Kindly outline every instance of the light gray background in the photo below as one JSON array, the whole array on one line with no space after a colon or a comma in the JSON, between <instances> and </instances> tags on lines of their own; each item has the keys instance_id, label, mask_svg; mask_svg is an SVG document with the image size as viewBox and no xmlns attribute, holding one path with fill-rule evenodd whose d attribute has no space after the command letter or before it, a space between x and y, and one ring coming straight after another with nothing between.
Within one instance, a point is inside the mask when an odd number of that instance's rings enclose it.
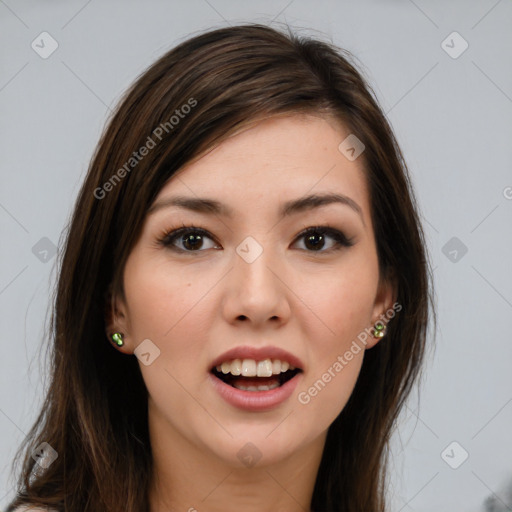
<instances>
[{"instance_id":1,"label":"light gray background","mask_svg":"<svg viewBox=\"0 0 512 512\"><path fill-rule=\"evenodd\" d=\"M418 195L433 262L439 312L436 353L431 355L421 390L420 408L415 393L393 440L391 496L393 511L420 512L506 510L507 488L512 486L512 371L512 242L512 4L511 0L451 1L404 0L320 1L293 0L237 2L233 0L149 1L28 1L0 0L0 45L1 165L0 216L1 237L0 306L2 343L0 409L0 508L13 496L13 480L9 470L14 451L34 421L45 383L43 333L57 257L32 249L44 236L61 249L61 236L94 149L111 108L138 74L171 47L196 32L247 21L286 22L315 36L316 31L353 52L362 63L404 151ZM60 46L48 59L41 58L30 45L44 30L50 33ZM455 440L470 456L457 470L448 465L440 454ZM456 30L470 46L457 58L452 58L441 45ZM454 236L469 249L464 256L461 252L445 255L442 248ZM460 460L461 448L447 451L452 465ZM461 48L461 40L447 41L453 52ZM483 501L492 495L495 505Z\"/></svg>"}]
</instances>

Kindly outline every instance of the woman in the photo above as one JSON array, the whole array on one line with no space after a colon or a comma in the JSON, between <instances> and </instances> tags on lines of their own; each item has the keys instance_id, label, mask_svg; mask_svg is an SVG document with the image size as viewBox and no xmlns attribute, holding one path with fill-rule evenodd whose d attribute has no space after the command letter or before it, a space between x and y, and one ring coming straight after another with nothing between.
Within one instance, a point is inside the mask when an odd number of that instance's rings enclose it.
<instances>
[{"instance_id":1,"label":"woman","mask_svg":"<svg viewBox=\"0 0 512 512\"><path fill-rule=\"evenodd\" d=\"M370 87L349 61L349 53L323 42L253 24L214 30L192 38L167 53L140 76L121 101L98 146L76 204L62 257L53 318L53 368L45 405L19 454L26 453L15 499L8 510L27 504L59 511L157 512L170 511L385 511L387 447L396 419L422 367L429 320L434 319L430 270L414 195L400 150Z\"/></svg>"}]
</instances>

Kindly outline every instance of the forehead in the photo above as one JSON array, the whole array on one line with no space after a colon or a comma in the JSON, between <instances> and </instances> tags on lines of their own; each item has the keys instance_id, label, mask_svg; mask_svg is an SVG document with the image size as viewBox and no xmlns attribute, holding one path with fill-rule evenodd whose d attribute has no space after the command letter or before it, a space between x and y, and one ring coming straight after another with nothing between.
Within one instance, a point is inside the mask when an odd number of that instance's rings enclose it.
<instances>
[{"instance_id":1,"label":"forehead","mask_svg":"<svg viewBox=\"0 0 512 512\"><path fill-rule=\"evenodd\" d=\"M337 148L350 132L340 124L329 119L306 115L294 115L267 119L225 140L208 153L179 170L160 191L157 200L175 194L215 198L231 206L242 214L249 208L269 210L287 200L315 193L338 193L348 196L361 206L365 220L369 217L369 201L362 157L350 162Z\"/></svg>"}]
</instances>

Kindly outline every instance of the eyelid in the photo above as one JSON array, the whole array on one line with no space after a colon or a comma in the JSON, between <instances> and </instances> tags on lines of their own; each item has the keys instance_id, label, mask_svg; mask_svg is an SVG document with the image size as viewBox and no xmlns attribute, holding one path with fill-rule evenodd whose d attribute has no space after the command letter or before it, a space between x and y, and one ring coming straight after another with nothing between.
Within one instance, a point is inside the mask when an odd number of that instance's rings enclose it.
<instances>
[{"instance_id":1,"label":"eyelid","mask_svg":"<svg viewBox=\"0 0 512 512\"><path fill-rule=\"evenodd\" d=\"M178 239L180 235L184 234L188 232L192 232L197 233L212 240L217 244L218 243L211 233L203 228L191 224L187 225L183 224L181 227L174 229L168 230L164 230L161 235L157 239L157 245L161 246L162 245L166 248L173 250L177 252L186 253L199 253L205 251L186 251L179 248L175 246L171 243L174 239Z\"/></svg>"},{"instance_id":2,"label":"eyelid","mask_svg":"<svg viewBox=\"0 0 512 512\"><path fill-rule=\"evenodd\" d=\"M352 246L355 242L355 237L348 237L345 232L339 229L332 227L327 223L320 225L305 226L303 230L296 235L296 239L300 238L310 232L316 232L330 236L335 239L341 239L340 242L346 243L347 246Z\"/></svg>"},{"instance_id":3,"label":"eyelid","mask_svg":"<svg viewBox=\"0 0 512 512\"><path fill-rule=\"evenodd\" d=\"M336 244L332 247L326 250L320 250L318 251L302 249L300 250L313 254L329 254L343 248L349 248L355 244L355 237L347 237L344 232L325 223L321 225L305 225L303 230L298 233L294 239L294 244L300 239L310 233L316 233L328 236L335 240ZM191 224L187 225L183 224L178 228L169 230L165 230L157 240L157 245L161 246L182 254L201 253L206 250L198 250L194 251L181 249L173 245L172 241L178 239L181 235L189 232L199 234L212 240L218 245L220 245L213 235L206 229Z\"/></svg>"}]
</instances>

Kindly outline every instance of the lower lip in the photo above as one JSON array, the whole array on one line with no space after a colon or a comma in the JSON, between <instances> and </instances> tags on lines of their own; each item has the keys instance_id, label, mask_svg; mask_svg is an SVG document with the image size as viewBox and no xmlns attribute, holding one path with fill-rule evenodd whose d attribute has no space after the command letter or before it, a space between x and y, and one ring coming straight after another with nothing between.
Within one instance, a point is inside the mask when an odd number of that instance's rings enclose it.
<instances>
[{"instance_id":1,"label":"lower lip","mask_svg":"<svg viewBox=\"0 0 512 512\"><path fill-rule=\"evenodd\" d=\"M224 382L209 372L209 377L214 387L217 391L228 403L237 408L249 411L259 411L268 410L278 406L288 399L298 385L299 379L303 376L301 371L291 379L279 387L270 390L262 391L248 391L238 389Z\"/></svg>"}]
</instances>

